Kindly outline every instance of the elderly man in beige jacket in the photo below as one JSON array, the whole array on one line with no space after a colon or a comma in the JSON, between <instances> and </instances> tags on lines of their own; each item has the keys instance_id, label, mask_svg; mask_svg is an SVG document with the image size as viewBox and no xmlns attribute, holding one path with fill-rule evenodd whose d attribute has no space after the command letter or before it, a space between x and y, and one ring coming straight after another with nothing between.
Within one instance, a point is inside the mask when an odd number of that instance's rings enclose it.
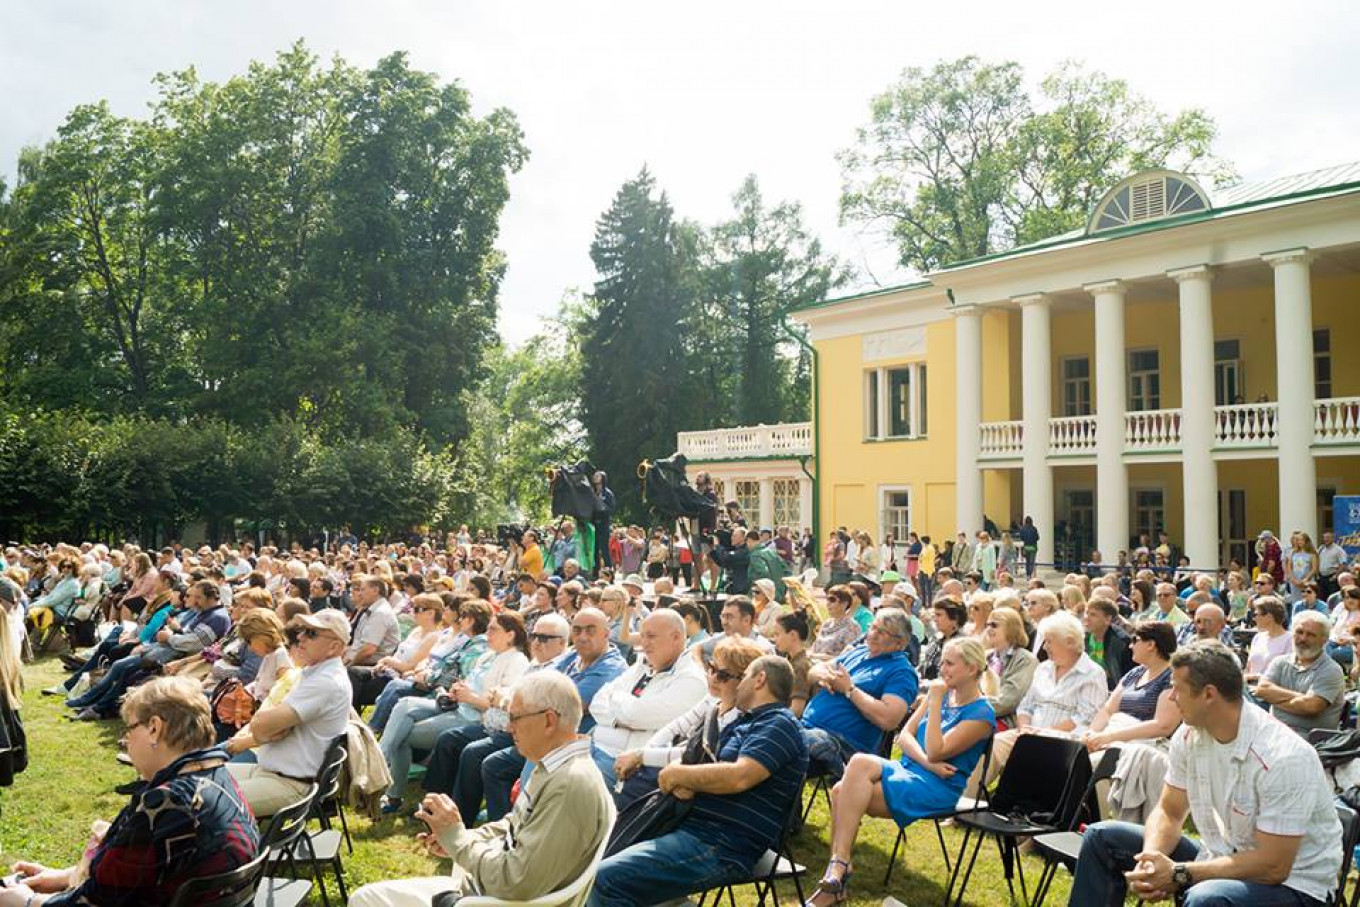
<instances>
[{"instance_id":1,"label":"elderly man in beige jacket","mask_svg":"<svg viewBox=\"0 0 1360 907\"><path fill-rule=\"evenodd\" d=\"M417 815L430 829L417 836L434 856L452 858L452 875L373 883L360 888L349 898L349 907L427 907L444 891L464 895L478 894L509 900L528 900L565 887L587 870L603 839L611 832L615 814L611 797L591 759L590 739L576 734L583 709L573 681L558 672L544 671L525 676L516 684L509 709L510 729L519 751L537 765L508 817L470 831L452 800L443 794L427 794Z\"/></svg>"}]
</instances>

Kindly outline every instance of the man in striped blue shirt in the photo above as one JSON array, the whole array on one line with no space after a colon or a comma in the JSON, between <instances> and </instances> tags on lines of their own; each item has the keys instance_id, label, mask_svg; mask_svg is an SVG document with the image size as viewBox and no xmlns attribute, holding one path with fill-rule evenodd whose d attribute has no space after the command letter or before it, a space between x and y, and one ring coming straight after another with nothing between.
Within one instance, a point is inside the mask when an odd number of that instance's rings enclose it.
<instances>
[{"instance_id":1,"label":"man in striped blue shirt","mask_svg":"<svg viewBox=\"0 0 1360 907\"><path fill-rule=\"evenodd\" d=\"M716 763L698 765L671 764L662 770L658 780L661 789L683 800L692 800L692 808L676 829L660 837L628 848L601 863L589 903L593 907L616 907L664 902L749 877L757 860L777 843L797 801L807 766L807 751L798 722L788 707L793 685L792 668L782 657L770 655L751 662L737 690L736 704L746 715L723 731Z\"/></svg>"}]
</instances>

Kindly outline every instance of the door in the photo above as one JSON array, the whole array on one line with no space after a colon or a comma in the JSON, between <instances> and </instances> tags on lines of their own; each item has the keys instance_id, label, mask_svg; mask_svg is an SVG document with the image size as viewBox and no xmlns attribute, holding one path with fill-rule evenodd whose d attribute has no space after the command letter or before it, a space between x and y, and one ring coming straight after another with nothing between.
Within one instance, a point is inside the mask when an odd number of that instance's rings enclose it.
<instances>
[{"instance_id":1,"label":"door","mask_svg":"<svg viewBox=\"0 0 1360 907\"><path fill-rule=\"evenodd\" d=\"M1230 339L1215 342L1215 406L1225 406L1245 402L1243 398L1244 393L1241 372L1240 344L1238 340Z\"/></svg>"},{"instance_id":2,"label":"door","mask_svg":"<svg viewBox=\"0 0 1360 907\"><path fill-rule=\"evenodd\" d=\"M1064 491L1064 506L1066 517L1066 531L1059 541L1065 550L1058 561L1074 566L1087 560L1094 547L1094 519L1095 515L1094 492L1088 489L1077 489ZM1101 552L1106 562L1114 562L1114 553Z\"/></svg>"},{"instance_id":3,"label":"door","mask_svg":"<svg viewBox=\"0 0 1360 907\"><path fill-rule=\"evenodd\" d=\"M1253 550L1248 534L1246 514L1245 489L1228 489L1218 491L1219 513L1220 563L1226 564L1233 559L1245 569L1249 569L1249 553Z\"/></svg>"}]
</instances>

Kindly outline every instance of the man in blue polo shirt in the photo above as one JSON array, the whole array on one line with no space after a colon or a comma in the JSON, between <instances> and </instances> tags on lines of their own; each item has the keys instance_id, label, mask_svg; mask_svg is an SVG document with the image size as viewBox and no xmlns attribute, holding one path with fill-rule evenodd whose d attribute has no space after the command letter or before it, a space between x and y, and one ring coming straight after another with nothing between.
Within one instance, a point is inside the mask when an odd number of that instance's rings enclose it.
<instances>
[{"instance_id":1,"label":"man in blue polo shirt","mask_svg":"<svg viewBox=\"0 0 1360 907\"><path fill-rule=\"evenodd\" d=\"M882 608L876 613L863 642L831 662L820 664L808 671L809 687L821 689L808 703L802 717L812 773L840 779L848 759L856 753L876 753L882 734L899 728L917 694L920 680L904 652L912 629L905 613L897 608Z\"/></svg>"},{"instance_id":2,"label":"man in blue polo shirt","mask_svg":"<svg viewBox=\"0 0 1360 907\"><path fill-rule=\"evenodd\" d=\"M793 685L792 667L782 657L768 654L749 664L736 693L736 706L746 715L723 730L716 762L703 765L670 764L661 771L658 782L661 789L683 800L692 800L692 808L676 830L626 849L601 863L589 901L590 907L616 907L664 902L748 878L759 858L777 843L799 795L807 765L807 752L796 719L788 707Z\"/></svg>"}]
</instances>

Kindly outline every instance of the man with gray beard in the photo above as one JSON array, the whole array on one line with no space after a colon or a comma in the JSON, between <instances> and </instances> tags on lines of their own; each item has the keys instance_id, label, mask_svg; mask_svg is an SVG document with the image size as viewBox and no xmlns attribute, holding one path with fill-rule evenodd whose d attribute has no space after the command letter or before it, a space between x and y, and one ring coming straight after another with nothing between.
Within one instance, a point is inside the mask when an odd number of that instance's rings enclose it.
<instances>
[{"instance_id":1,"label":"man with gray beard","mask_svg":"<svg viewBox=\"0 0 1360 907\"><path fill-rule=\"evenodd\" d=\"M1294 651L1292 655L1276 658L1266 670L1255 690L1256 699L1270 706L1271 714L1306 738L1309 731L1316 728L1337 729L1345 702L1346 678L1340 666L1325 654L1325 645L1329 632L1329 624L1324 616L1314 611L1304 611L1294 615L1292 629Z\"/></svg>"}]
</instances>

